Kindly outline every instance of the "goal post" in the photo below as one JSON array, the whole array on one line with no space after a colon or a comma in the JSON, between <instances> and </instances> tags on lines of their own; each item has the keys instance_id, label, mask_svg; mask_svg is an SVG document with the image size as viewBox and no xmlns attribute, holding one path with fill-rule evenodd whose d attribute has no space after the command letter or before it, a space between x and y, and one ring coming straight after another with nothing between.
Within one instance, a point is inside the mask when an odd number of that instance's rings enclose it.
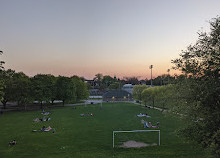
<instances>
[{"instance_id":1,"label":"goal post","mask_svg":"<svg viewBox=\"0 0 220 158\"><path fill-rule=\"evenodd\" d=\"M160 130L133 130L131 131L113 131L113 150L115 146L115 133L132 133L145 132L158 132L159 140L158 144L159 144L160 147Z\"/></svg>"}]
</instances>

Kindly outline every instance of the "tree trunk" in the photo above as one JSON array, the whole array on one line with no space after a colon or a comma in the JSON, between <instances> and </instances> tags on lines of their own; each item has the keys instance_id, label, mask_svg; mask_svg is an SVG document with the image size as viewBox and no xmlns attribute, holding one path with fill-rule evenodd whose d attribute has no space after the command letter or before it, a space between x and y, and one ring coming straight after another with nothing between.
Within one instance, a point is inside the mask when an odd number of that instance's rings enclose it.
<instances>
[{"instance_id":1,"label":"tree trunk","mask_svg":"<svg viewBox=\"0 0 220 158\"><path fill-rule=\"evenodd\" d=\"M63 107L65 103L65 100L63 100Z\"/></svg>"},{"instance_id":2,"label":"tree trunk","mask_svg":"<svg viewBox=\"0 0 220 158\"><path fill-rule=\"evenodd\" d=\"M41 109L43 109L43 104L41 100Z\"/></svg>"},{"instance_id":3,"label":"tree trunk","mask_svg":"<svg viewBox=\"0 0 220 158\"><path fill-rule=\"evenodd\" d=\"M3 105L4 109L6 109L6 102L4 102Z\"/></svg>"},{"instance_id":4,"label":"tree trunk","mask_svg":"<svg viewBox=\"0 0 220 158\"><path fill-rule=\"evenodd\" d=\"M6 109L6 106L7 102L8 101L5 100L1 101L3 105L3 108Z\"/></svg>"}]
</instances>

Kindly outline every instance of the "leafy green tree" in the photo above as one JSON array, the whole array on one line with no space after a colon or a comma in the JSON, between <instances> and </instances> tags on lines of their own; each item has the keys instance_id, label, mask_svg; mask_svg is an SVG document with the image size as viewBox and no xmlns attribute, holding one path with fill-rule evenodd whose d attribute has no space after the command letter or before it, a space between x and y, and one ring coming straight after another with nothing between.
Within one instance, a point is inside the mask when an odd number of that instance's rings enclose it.
<instances>
[{"instance_id":1,"label":"leafy green tree","mask_svg":"<svg viewBox=\"0 0 220 158\"><path fill-rule=\"evenodd\" d=\"M152 98L152 91L150 87L145 89L142 91L142 101L143 101L145 105L150 101L152 100L151 96Z\"/></svg>"},{"instance_id":2,"label":"leafy green tree","mask_svg":"<svg viewBox=\"0 0 220 158\"><path fill-rule=\"evenodd\" d=\"M185 78L181 79L175 86L181 91L175 92L181 97L181 101L177 105L180 112L185 114L189 120L188 125L185 129L182 130L182 134L191 139L196 141L201 144L205 147L210 147L216 157L220 157L220 142L218 138L220 138L220 129L219 125L220 119L220 87L219 75L220 63L220 16L210 21L211 30L210 33L199 33L199 37L195 45L190 45L185 52L184 50L179 58L172 61L175 65L175 68L180 70L185 74Z\"/></svg>"},{"instance_id":3,"label":"leafy green tree","mask_svg":"<svg viewBox=\"0 0 220 158\"><path fill-rule=\"evenodd\" d=\"M5 62L4 61L0 61L0 70L2 71L4 69L3 65ZM0 50L0 55L4 54L2 53L4 52Z\"/></svg>"},{"instance_id":4,"label":"leafy green tree","mask_svg":"<svg viewBox=\"0 0 220 158\"><path fill-rule=\"evenodd\" d=\"M3 76L2 75L4 67L3 66L4 62L2 61L0 61L0 102L2 99L4 98L2 98L4 94L3 91L4 84L3 80ZM0 55L4 54L2 53L4 52L0 51Z\"/></svg>"},{"instance_id":5,"label":"leafy green tree","mask_svg":"<svg viewBox=\"0 0 220 158\"><path fill-rule=\"evenodd\" d=\"M161 75L153 79L154 86L155 85L161 85L159 86L164 85L165 85L173 83L175 79L174 77L167 74L162 74L164 75ZM150 80L148 82L150 85Z\"/></svg>"},{"instance_id":6,"label":"leafy green tree","mask_svg":"<svg viewBox=\"0 0 220 158\"><path fill-rule=\"evenodd\" d=\"M133 88L133 90L132 95L134 99L142 101L142 94L143 90L147 88L147 86L145 85L135 85Z\"/></svg>"},{"instance_id":7,"label":"leafy green tree","mask_svg":"<svg viewBox=\"0 0 220 158\"><path fill-rule=\"evenodd\" d=\"M125 80L127 84L138 85L139 83L139 81L137 77L125 77Z\"/></svg>"},{"instance_id":8,"label":"leafy green tree","mask_svg":"<svg viewBox=\"0 0 220 158\"><path fill-rule=\"evenodd\" d=\"M112 89L110 90L115 89L119 89L120 85L120 83L116 82L113 83L109 85L109 89Z\"/></svg>"},{"instance_id":9,"label":"leafy green tree","mask_svg":"<svg viewBox=\"0 0 220 158\"><path fill-rule=\"evenodd\" d=\"M108 75L104 76L103 77L102 82L103 86L104 84L107 89L110 85L111 84L115 82L115 79Z\"/></svg>"},{"instance_id":10,"label":"leafy green tree","mask_svg":"<svg viewBox=\"0 0 220 158\"><path fill-rule=\"evenodd\" d=\"M50 100L52 105L53 105L55 100L56 100L57 96L57 87L56 83L57 79L56 77L50 74L48 74L47 77L47 81L50 91Z\"/></svg>"},{"instance_id":11,"label":"leafy green tree","mask_svg":"<svg viewBox=\"0 0 220 158\"><path fill-rule=\"evenodd\" d=\"M75 102L76 102L76 85L74 83L73 79L69 78L70 77L59 76L56 83L57 89L57 97L58 99L63 101L63 107L65 103L70 101Z\"/></svg>"},{"instance_id":12,"label":"leafy green tree","mask_svg":"<svg viewBox=\"0 0 220 158\"><path fill-rule=\"evenodd\" d=\"M14 96L13 100L18 102L18 105L23 105L26 111L27 102L28 104L31 100L32 102L32 96L29 94L31 94L30 87L30 78L22 72L17 72L19 73L14 73L12 80L13 90L13 96Z\"/></svg>"},{"instance_id":13,"label":"leafy green tree","mask_svg":"<svg viewBox=\"0 0 220 158\"><path fill-rule=\"evenodd\" d=\"M43 102L47 102L51 101L51 98L53 98L53 92L51 87L53 87L53 81L51 75L42 74L39 74L35 75L32 79L31 77L31 82L32 96L35 101L39 101L41 105L41 109L43 109Z\"/></svg>"},{"instance_id":14,"label":"leafy green tree","mask_svg":"<svg viewBox=\"0 0 220 158\"><path fill-rule=\"evenodd\" d=\"M175 90L175 86L170 84L168 85L166 85L157 87L157 92L155 97L158 103L162 105L161 109L162 108L164 111L167 105L168 106L169 106L168 103L171 104L172 104L175 95L174 92L175 94L174 88Z\"/></svg>"},{"instance_id":15,"label":"leafy green tree","mask_svg":"<svg viewBox=\"0 0 220 158\"><path fill-rule=\"evenodd\" d=\"M96 74L93 80L99 85L97 86L100 86L103 78L103 74L99 73L97 74Z\"/></svg>"},{"instance_id":16,"label":"leafy green tree","mask_svg":"<svg viewBox=\"0 0 220 158\"><path fill-rule=\"evenodd\" d=\"M3 99L1 101L5 110L6 106L6 105L8 101L15 101L15 94L14 96L15 92L14 94L15 85L13 83L13 77L15 73L15 71L10 69L2 71L1 76L2 80L4 84L3 91Z\"/></svg>"},{"instance_id":17,"label":"leafy green tree","mask_svg":"<svg viewBox=\"0 0 220 158\"><path fill-rule=\"evenodd\" d=\"M72 78L74 83L76 87L76 100L77 102L83 99L87 99L89 97L89 93L88 88L86 83L82 81L82 79L77 76L72 76L74 77L70 77Z\"/></svg>"},{"instance_id":18,"label":"leafy green tree","mask_svg":"<svg viewBox=\"0 0 220 158\"><path fill-rule=\"evenodd\" d=\"M150 101L152 102L152 105L154 109L155 103L155 99L159 91L159 88L157 87L150 87L145 89L144 89L142 93L143 98L142 96L144 103L145 101L145 104Z\"/></svg>"}]
</instances>

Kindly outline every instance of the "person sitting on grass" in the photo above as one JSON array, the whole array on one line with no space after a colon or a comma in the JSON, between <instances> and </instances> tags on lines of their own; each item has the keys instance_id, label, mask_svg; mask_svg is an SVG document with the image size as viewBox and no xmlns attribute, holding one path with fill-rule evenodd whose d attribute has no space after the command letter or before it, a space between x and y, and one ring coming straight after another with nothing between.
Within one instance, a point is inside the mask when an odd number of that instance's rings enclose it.
<instances>
[{"instance_id":1,"label":"person sitting on grass","mask_svg":"<svg viewBox=\"0 0 220 158\"><path fill-rule=\"evenodd\" d=\"M160 124L158 121L157 124L158 129Z\"/></svg>"},{"instance_id":2,"label":"person sitting on grass","mask_svg":"<svg viewBox=\"0 0 220 158\"><path fill-rule=\"evenodd\" d=\"M148 124L145 120L144 124L144 128L149 128Z\"/></svg>"},{"instance_id":3,"label":"person sitting on grass","mask_svg":"<svg viewBox=\"0 0 220 158\"><path fill-rule=\"evenodd\" d=\"M40 120L41 119L37 118L33 120L35 122L39 122Z\"/></svg>"},{"instance_id":4,"label":"person sitting on grass","mask_svg":"<svg viewBox=\"0 0 220 158\"><path fill-rule=\"evenodd\" d=\"M45 131L46 127L44 125L41 129L41 131Z\"/></svg>"},{"instance_id":5,"label":"person sitting on grass","mask_svg":"<svg viewBox=\"0 0 220 158\"><path fill-rule=\"evenodd\" d=\"M45 130L48 131L52 129L49 125Z\"/></svg>"},{"instance_id":6,"label":"person sitting on grass","mask_svg":"<svg viewBox=\"0 0 220 158\"><path fill-rule=\"evenodd\" d=\"M49 112L43 112L40 114L45 115L49 115L51 113Z\"/></svg>"},{"instance_id":7,"label":"person sitting on grass","mask_svg":"<svg viewBox=\"0 0 220 158\"><path fill-rule=\"evenodd\" d=\"M9 142L9 146L12 146L16 144L16 141L14 140L11 142Z\"/></svg>"},{"instance_id":8,"label":"person sitting on grass","mask_svg":"<svg viewBox=\"0 0 220 158\"><path fill-rule=\"evenodd\" d=\"M152 126L151 122L149 122L149 128L160 128L157 126Z\"/></svg>"}]
</instances>

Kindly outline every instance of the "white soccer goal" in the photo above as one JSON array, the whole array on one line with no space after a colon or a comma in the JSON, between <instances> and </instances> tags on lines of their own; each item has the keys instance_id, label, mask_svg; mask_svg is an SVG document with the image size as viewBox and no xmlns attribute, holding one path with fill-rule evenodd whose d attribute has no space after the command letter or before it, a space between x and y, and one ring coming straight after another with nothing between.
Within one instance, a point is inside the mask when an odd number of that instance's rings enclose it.
<instances>
[{"instance_id":1,"label":"white soccer goal","mask_svg":"<svg viewBox=\"0 0 220 158\"><path fill-rule=\"evenodd\" d=\"M132 131L113 131L113 149L115 146L115 133L134 133L137 132L135 133L140 132L158 132L159 136L159 140L158 144L160 145L160 130L134 130Z\"/></svg>"}]
</instances>

